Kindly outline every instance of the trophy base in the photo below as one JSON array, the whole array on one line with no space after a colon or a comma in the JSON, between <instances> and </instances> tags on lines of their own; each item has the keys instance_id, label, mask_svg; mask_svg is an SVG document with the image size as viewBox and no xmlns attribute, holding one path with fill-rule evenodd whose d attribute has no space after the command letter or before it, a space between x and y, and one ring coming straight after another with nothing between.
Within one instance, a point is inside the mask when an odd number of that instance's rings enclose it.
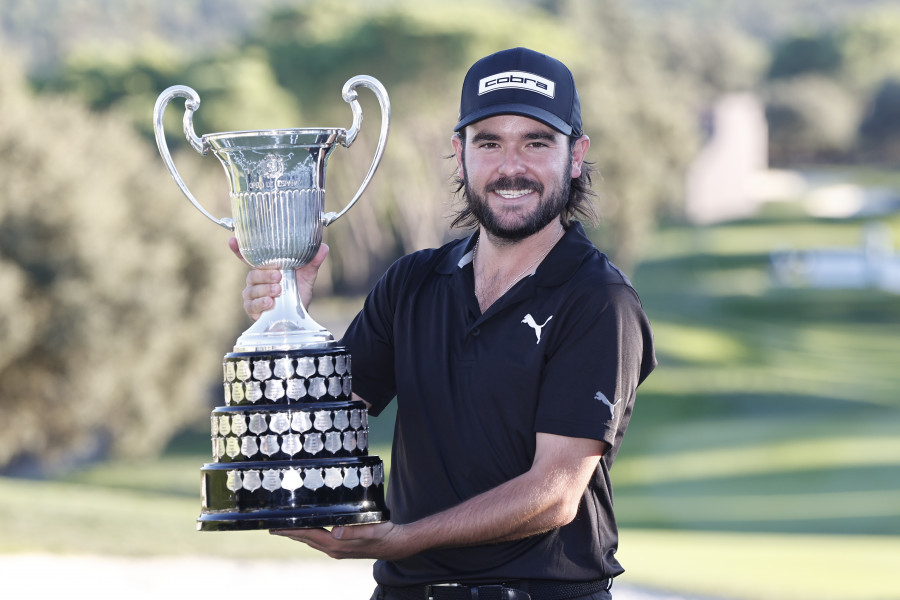
<instances>
[{"instance_id":1,"label":"trophy base","mask_svg":"<svg viewBox=\"0 0 900 600\"><path fill-rule=\"evenodd\" d=\"M348 525L370 524L385 521L389 517L381 511L341 513L338 507L326 507L325 511L319 510L299 511L295 513L285 513L278 511L261 511L257 513L245 514L204 515L198 518L197 531L236 531L315 528Z\"/></svg>"},{"instance_id":2,"label":"trophy base","mask_svg":"<svg viewBox=\"0 0 900 600\"><path fill-rule=\"evenodd\" d=\"M214 463L205 465L202 470L204 510L198 519L198 531L215 531L320 527L381 522L390 518L383 497L383 467L379 458L367 456L359 458L282 462L281 466L267 462L231 464Z\"/></svg>"},{"instance_id":3,"label":"trophy base","mask_svg":"<svg viewBox=\"0 0 900 600\"><path fill-rule=\"evenodd\" d=\"M212 461L201 468L202 511L196 528L201 531L306 528L381 522L390 518L384 499L385 475L382 459L368 454L368 418L365 403L352 398L349 352L339 345L323 349L226 354L224 364L225 405L213 409L211 416Z\"/></svg>"}]
</instances>

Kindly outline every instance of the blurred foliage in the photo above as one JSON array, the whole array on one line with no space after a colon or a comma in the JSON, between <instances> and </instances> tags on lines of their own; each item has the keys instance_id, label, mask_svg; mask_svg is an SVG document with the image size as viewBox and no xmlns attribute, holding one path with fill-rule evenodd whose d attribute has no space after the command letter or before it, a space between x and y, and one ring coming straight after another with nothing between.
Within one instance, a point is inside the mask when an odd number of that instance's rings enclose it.
<instances>
[{"instance_id":1,"label":"blurred foliage","mask_svg":"<svg viewBox=\"0 0 900 600\"><path fill-rule=\"evenodd\" d=\"M862 13L856 18L850 20L837 30L840 37L842 62L839 76L851 89L870 94L886 79L900 77L900 6L894 4L890 7Z\"/></svg>"},{"instance_id":2,"label":"blurred foliage","mask_svg":"<svg viewBox=\"0 0 900 600\"><path fill-rule=\"evenodd\" d=\"M857 97L828 77L812 74L805 75L778 80L769 85L766 91L766 116L769 127L769 146L770 160L777 164L802 161L813 162L818 158L844 157L856 144L861 108Z\"/></svg>"},{"instance_id":3,"label":"blurred foliage","mask_svg":"<svg viewBox=\"0 0 900 600\"><path fill-rule=\"evenodd\" d=\"M890 81L900 78L900 7L894 6L859 12L846 20L828 27L789 34L775 44L764 92L768 98L771 158L774 165L821 161L853 162L861 158L884 163L896 161L896 149L900 144L900 135L890 108Z\"/></svg>"},{"instance_id":4,"label":"blurred foliage","mask_svg":"<svg viewBox=\"0 0 900 600\"><path fill-rule=\"evenodd\" d=\"M833 76L841 66L842 59L836 36L830 30L823 33L815 35L804 33L793 35L779 41L775 46L768 76L773 79L790 77L803 74L816 73Z\"/></svg>"},{"instance_id":5,"label":"blurred foliage","mask_svg":"<svg viewBox=\"0 0 900 600\"><path fill-rule=\"evenodd\" d=\"M4 421L10 424L0 442L0 465L11 463L21 469L67 465L105 454L134 455L160 451L173 433L198 422L209 405L210 387L239 306L231 299L244 271L228 254L224 237L196 233L192 223L179 217L184 209L178 199L158 191L171 184L159 170L147 167L159 161L126 119L116 115L95 115L71 100L35 96L28 91L24 75L9 63L0 84L0 158L6 183L0 197L0 280L4 288L0 311L0 393Z\"/></svg>"},{"instance_id":6,"label":"blurred foliage","mask_svg":"<svg viewBox=\"0 0 900 600\"><path fill-rule=\"evenodd\" d=\"M392 97L392 132L385 158L364 199L325 236L333 252L318 289L361 292L400 254L446 241L448 183L454 169L449 141L458 111L459 85L469 64L488 53L522 43L561 58L571 66L581 84L585 122L594 142L591 157L601 168L597 183L606 220L600 240L626 267L637 261L637 249L657 218L679 204L680 175L695 140L692 114L698 99L687 74L669 74L651 37L616 0L553 2L554 20L540 6L509 13L503 3L382 2L365 9L320 1L284 4L265 18L246 19L247 32L233 43L191 53L154 35L135 36L130 44L99 41L71 47L54 71L31 72L38 95L31 95L21 74L7 75L0 90L4 165L10 182L0 218L0 278L8 289L0 329L5 349L0 362L0 391L6 416L23 424L0 444L0 463L20 464L31 456L73 461L93 455L152 452L187 423L199 423L219 380L217 364L240 325L240 275L245 269L224 248L224 234L195 214L170 181L151 141L151 109L162 89L176 83L194 86L203 101L194 121L197 133L296 126L350 126L351 112L339 95L345 80L362 72L381 79ZM377 103L368 90L359 90L366 124L353 148L337 150L330 161L327 183L330 209L340 207L354 194L374 154L379 118ZM193 192L213 214L226 214L227 185L213 159L196 156L181 136L182 103L171 103L164 120L176 164ZM117 19L128 12L165 32L163 13L142 3L125 3L126 8L108 6ZM85 22L72 29L93 31L96 4L74 3L61 8L65 16L82 9ZM213 4L191 2L193 27L199 27ZM32 7L8 1L6 5L36 17Z\"/></svg>"},{"instance_id":7,"label":"blurred foliage","mask_svg":"<svg viewBox=\"0 0 900 600\"><path fill-rule=\"evenodd\" d=\"M448 140L457 113L459 85L469 64L487 53L519 44L522 40L569 63L579 78L588 133L595 137L591 158L599 165L602 182L597 180L605 222L598 240L627 269L639 260L638 249L659 215L677 213L680 202L680 174L696 142L693 119L699 102L694 79L703 77L707 94L731 74L747 72L722 63L708 68L695 58L692 70L680 73L666 69L662 49L618 1L584 2L577 0L553 3L554 20L537 6L509 15L506 4L384 2L365 10L316 0L274 10L231 49L182 59L154 44L136 45L129 54L73 54L56 75L37 80L43 92L74 93L96 110L119 109L133 116L139 128L149 130L146 108L164 87L183 82L197 89L204 103L195 116L198 133L291 126L349 126L350 112L339 96L343 83L354 74L367 73L381 79L391 94L393 113L391 140L383 164L362 202L326 236L333 250L323 281L341 292L365 292L384 267L405 252L442 243L448 236L445 217L452 209L442 185L453 173ZM354 194L374 150L378 109L365 90L360 93L367 122L376 121L351 150L337 152L329 163L329 200L336 209ZM740 45L721 36L706 57L712 60ZM180 121L167 117L171 135L179 138ZM461 9L469 16L465 23L454 17ZM662 88L672 91L665 99L657 92Z\"/></svg>"},{"instance_id":8,"label":"blurred foliage","mask_svg":"<svg viewBox=\"0 0 900 600\"><path fill-rule=\"evenodd\" d=\"M589 0L574 0L567 3L562 17L565 37L578 45L577 51L563 58L577 72L586 132L592 137L590 158L596 162L603 179L594 185L600 196L600 208L604 221L596 241L628 271L640 260L639 251L660 216L679 212L674 208L682 204L682 181L684 169L699 144L694 113L699 108L693 79L687 76L677 76L666 70L658 47L654 45L652 37L620 2L596 2Z\"/></svg>"},{"instance_id":9,"label":"blurred foliage","mask_svg":"<svg viewBox=\"0 0 900 600\"><path fill-rule=\"evenodd\" d=\"M688 22L695 31L712 35L736 27L745 35L766 46L771 57L760 78L751 87L768 100L772 165L782 167L801 166L816 162L875 162L896 166L900 134L896 134L884 103L885 94L890 94L890 81L900 79L900 7L895 0L761 0L754 2L740 2L732 0L709 0L702 2L684 2L680 0L632 0L628 3L639 17L665 28L674 22ZM704 53L710 42L699 35L686 41L695 56ZM665 42L677 50L680 46L670 38ZM689 64L690 60L685 61L680 51L677 64ZM733 61L734 57L721 54L724 60Z\"/></svg>"},{"instance_id":10,"label":"blurred foliage","mask_svg":"<svg viewBox=\"0 0 900 600\"><path fill-rule=\"evenodd\" d=\"M812 74L819 74L833 78L852 91L859 93L871 93L884 79L900 74L900 8L894 7L858 13L840 24L814 30L803 30L786 36L775 43L768 75L770 80Z\"/></svg>"},{"instance_id":11,"label":"blurred foliage","mask_svg":"<svg viewBox=\"0 0 900 600\"><path fill-rule=\"evenodd\" d=\"M723 93L749 91L756 86L769 60L768 50L763 43L744 32L735 23L721 22L710 28L686 17L673 16L659 23L653 39L667 71L684 77L691 82L693 90L704 103L712 101Z\"/></svg>"},{"instance_id":12,"label":"blurred foliage","mask_svg":"<svg viewBox=\"0 0 900 600\"><path fill-rule=\"evenodd\" d=\"M896 8L896 0L755 0L751 2L743 0L629 0L629 4L638 14L654 19L688 18L704 28L716 28L725 23L738 24L742 31L763 41L774 41L802 30L826 29L856 17L860 12L884 8Z\"/></svg>"},{"instance_id":13,"label":"blurred foliage","mask_svg":"<svg viewBox=\"0 0 900 600\"><path fill-rule=\"evenodd\" d=\"M866 149L870 149L882 156L886 156L893 164L900 164L900 76L896 78L889 79L884 82L876 93L867 111L860 129Z\"/></svg>"},{"instance_id":14,"label":"blurred foliage","mask_svg":"<svg viewBox=\"0 0 900 600\"><path fill-rule=\"evenodd\" d=\"M0 36L7 41L7 51L23 62L32 75L54 72L66 57L91 49L101 55L128 55L134 46L165 40L166 44L188 55L208 54L230 46L233 38L245 31L263 14L281 5L296 3L296 0L256 0L249 2L242 0L0 0Z\"/></svg>"},{"instance_id":15,"label":"blurred foliage","mask_svg":"<svg viewBox=\"0 0 900 600\"><path fill-rule=\"evenodd\" d=\"M23 427L0 443L0 463L55 451L58 458L74 451L79 440L94 440L94 453L154 450L183 424L197 420L219 380L216 364L243 323L238 304L242 267L224 248L225 234L196 215L171 182L153 146L151 112L156 97L171 84L195 87L203 101L194 118L197 133L288 127L349 127L352 113L339 95L345 80L362 72L379 78L391 94L393 120L385 158L363 199L325 235L333 251L319 279L319 292L363 293L398 255L447 241L446 218L454 208L447 191L455 168L449 140L457 115L460 83L470 63L491 52L522 44L558 57L572 67L580 90L603 223L592 236L627 272L635 268L658 220L681 217L684 170L702 141L697 117L718 95L735 91L758 91L769 101L773 159L783 162L847 158L862 147L877 161L891 157L900 135L890 128L900 68L900 11L881 1L879 12L847 13L848 2L791 2L822 8L814 20L781 20L761 38L734 17L747 14L734 3L699 3L717 10L701 18L692 4L673 16L671 3L661 0L418 1L384 0L361 5L313 0L158 0L0 0L0 34L10 47L8 72L0 86L0 153L9 182L0 211L0 282L6 285L6 311L0 311L0 399ZM336 150L328 165L328 210L337 210L353 196L375 152L379 107L368 90L359 90L366 123L353 148ZM198 157L183 139L181 101L170 104L165 125L176 164L195 195L216 215L227 214L227 185L214 159ZM782 2L755 3L753 11L778 12ZM15 68L17 52L30 80Z\"/></svg>"}]
</instances>

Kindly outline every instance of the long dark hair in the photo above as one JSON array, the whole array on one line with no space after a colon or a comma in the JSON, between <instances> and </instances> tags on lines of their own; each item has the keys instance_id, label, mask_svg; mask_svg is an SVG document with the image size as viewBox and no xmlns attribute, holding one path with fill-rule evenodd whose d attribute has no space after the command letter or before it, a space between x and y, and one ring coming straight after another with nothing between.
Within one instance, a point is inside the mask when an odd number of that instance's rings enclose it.
<instances>
[{"instance_id":1,"label":"long dark hair","mask_svg":"<svg viewBox=\"0 0 900 600\"><path fill-rule=\"evenodd\" d=\"M600 219L594 201L597 195L592 186L592 177L595 171L594 163L587 161L583 161L580 176L571 180L569 196L563 211L560 216L563 226L568 228L572 220L583 220L595 227L599 225ZM465 190L465 181L457 172L451 180L454 187L453 194L462 201L453 210L454 219L451 223L451 227L457 227L465 229L474 228L479 224ZM579 137L570 136L569 155L569 161L571 165L573 149ZM463 145L463 161L465 157L465 128L458 133Z\"/></svg>"}]
</instances>

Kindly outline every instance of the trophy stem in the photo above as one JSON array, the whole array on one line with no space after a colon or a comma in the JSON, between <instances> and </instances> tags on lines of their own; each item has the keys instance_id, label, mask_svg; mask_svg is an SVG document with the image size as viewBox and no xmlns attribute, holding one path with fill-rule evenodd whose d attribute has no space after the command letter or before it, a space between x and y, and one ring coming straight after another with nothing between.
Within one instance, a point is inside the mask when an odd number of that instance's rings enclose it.
<instances>
[{"instance_id":1,"label":"trophy stem","mask_svg":"<svg viewBox=\"0 0 900 600\"><path fill-rule=\"evenodd\" d=\"M261 352L275 350L290 350L323 347L333 344L335 340L329 331L310 317L299 296L294 269L282 269L282 293L276 298L274 308L263 313L257 321L238 338L234 347L234 352Z\"/></svg>"}]
</instances>

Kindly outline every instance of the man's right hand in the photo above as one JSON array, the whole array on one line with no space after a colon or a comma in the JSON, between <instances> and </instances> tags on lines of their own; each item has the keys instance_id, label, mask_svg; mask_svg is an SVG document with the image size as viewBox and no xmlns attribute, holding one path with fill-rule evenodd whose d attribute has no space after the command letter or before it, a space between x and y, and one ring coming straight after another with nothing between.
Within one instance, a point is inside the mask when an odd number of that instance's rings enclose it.
<instances>
[{"instance_id":1,"label":"man's right hand","mask_svg":"<svg viewBox=\"0 0 900 600\"><path fill-rule=\"evenodd\" d=\"M278 268L260 267L250 269L246 279L246 285L242 293L244 310L253 320L257 320L263 311L273 308L276 299L281 293L281 272ZM318 271L330 251L328 247L324 242L311 262L295 271L296 280L299 293L304 306L309 307L313 293L313 287L317 277ZM244 260L240 252L236 238L232 237L228 243L230 248L239 259Z\"/></svg>"}]
</instances>

